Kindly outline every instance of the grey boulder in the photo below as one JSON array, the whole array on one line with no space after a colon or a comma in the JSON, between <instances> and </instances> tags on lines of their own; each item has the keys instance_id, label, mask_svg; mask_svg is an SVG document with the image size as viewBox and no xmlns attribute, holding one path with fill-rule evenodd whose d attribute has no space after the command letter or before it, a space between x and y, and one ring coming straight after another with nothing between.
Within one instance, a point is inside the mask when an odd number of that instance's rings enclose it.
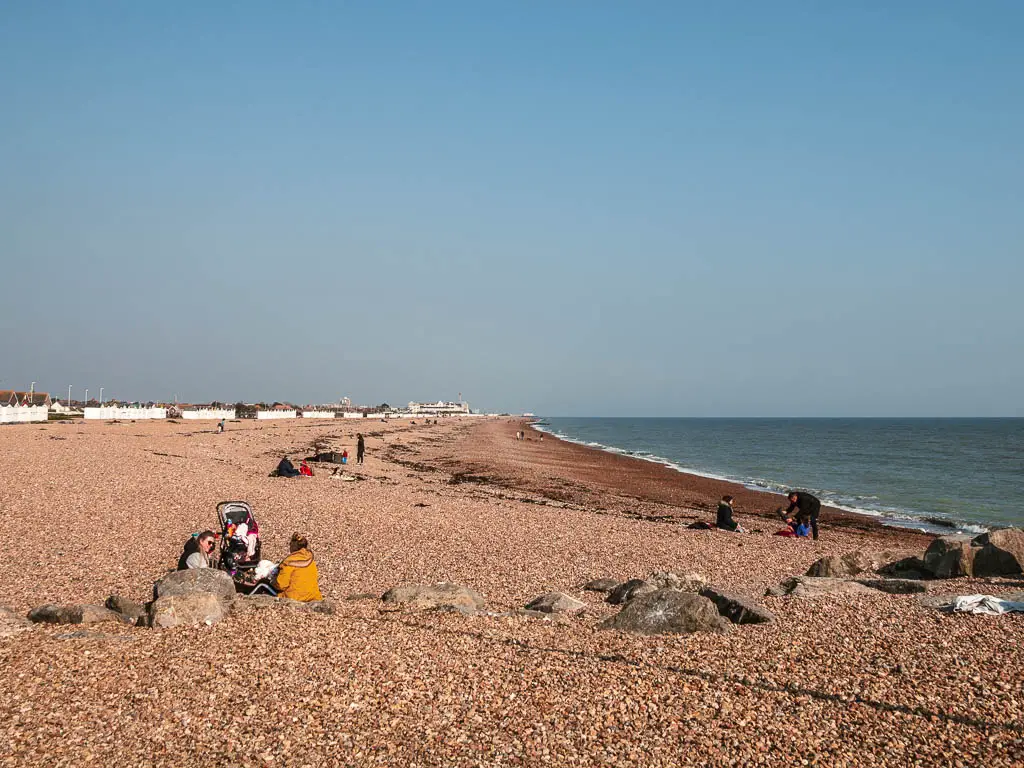
<instances>
[{"instance_id":1,"label":"grey boulder","mask_svg":"<svg viewBox=\"0 0 1024 768\"><path fill-rule=\"evenodd\" d=\"M105 607L123 616L126 620L136 624L143 623L148 615L144 605L136 601L117 595L110 595L105 602Z\"/></svg>"},{"instance_id":2,"label":"grey boulder","mask_svg":"<svg viewBox=\"0 0 1024 768\"><path fill-rule=\"evenodd\" d=\"M923 558L925 566L937 579L954 578L973 575L975 550L971 545L971 537L963 535L947 535L937 537L928 547Z\"/></svg>"},{"instance_id":3,"label":"grey boulder","mask_svg":"<svg viewBox=\"0 0 1024 768\"><path fill-rule=\"evenodd\" d=\"M528 610L551 614L553 613L562 614L579 612L587 607L585 603L561 592L552 592L540 596L531 601L524 608Z\"/></svg>"},{"instance_id":4,"label":"grey boulder","mask_svg":"<svg viewBox=\"0 0 1024 768\"><path fill-rule=\"evenodd\" d=\"M230 575L224 571L212 568L198 568L171 572L156 582L155 587L155 597L158 598L203 593L212 594L227 602L232 602L236 595L235 584Z\"/></svg>"},{"instance_id":5,"label":"grey boulder","mask_svg":"<svg viewBox=\"0 0 1024 768\"><path fill-rule=\"evenodd\" d=\"M776 617L765 606L751 596L723 590L709 586L699 592L700 596L712 600L720 614L734 624L756 624L775 623Z\"/></svg>"},{"instance_id":6,"label":"grey boulder","mask_svg":"<svg viewBox=\"0 0 1024 768\"><path fill-rule=\"evenodd\" d=\"M671 589L662 589L633 598L614 616L601 623L599 629L620 631L646 635L669 634L688 634L696 632L727 633L731 630L731 623L721 616L714 603L706 598L691 592L682 592Z\"/></svg>"},{"instance_id":7,"label":"grey boulder","mask_svg":"<svg viewBox=\"0 0 1024 768\"><path fill-rule=\"evenodd\" d=\"M435 584L420 584L398 585L388 590L381 598L384 603L396 604L419 610L443 608L457 608L473 612L482 609L485 605L485 599L471 588L452 583L439 583Z\"/></svg>"},{"instance_id":8,"label":"grey boulder","mask_svg":"<svg viewBox=\"0 0 1024 768\"><path fill-rule=\"evenodd\" d=\"M166 595L158 598L149 606L149 623L153 628L162 629L184 626L210 625L219 621L227 615L228 609L223 599L211 592L195 592L191 593Z\"/></svg>"},{"instance_id":9,"label":"grey boulder","mask_svg":"<svg viewBox=\"0 0 1024 768\"><path fill-rule=\"evenodd\" d=\"M698 592L708 585L707 579L698 574L688 574L678 575L672 572L654 572L645 580L658 589L674 589L680 591Z\"/></svg>"},{"instance_id":10,"label":"grey boulder","mask_svg":"<svg viewBox=\"0 0 1024 768\"><path fill-rule=\"evenodd\" d=\"M63 624L92 624L106 622L126 622L127 620L119 614L103 606L94 605L58 604L45 604L32 609L28 615L29 621L36 623Z\"/></svg>"},{"instance_id":11,"label":"grey boulder","mask_svg":"<svg viewBox=\"0 0 1024 768\"><path fill-rule=\"evenodd\" d=\"M827 577L795 576L785 580L775 587L769 589L766 594L770 596L789 596L799 598L811 598L824 596L870 594L875 590L854 581L840 578Z\"/></svg>"},{"instance_id":12,"label":"grey boulder","mask_svg":"<svg viewBox=\"0 0 1024 768\"><path fill-rule=\"evenodd\" d=\"M914 552L882 550L884 551L856 550L842 555L834 555L823 557L811 565L805 575L815 577L834 577L855 576L867 571L878 571L898 561L914 556Z\"/></svg>"},{"instance_id":13,"label":"grey boulder","mask_svg":"<svg viewBox=\"0 0 1024 768\"><path fill-rule=\"evenodd\" d=\"M973 575L977 577L1012 575L1021 573L1024 565L1024 530L1013 528L1007 528L989 532L976 537L971 543L972 549L976 549L973 560Z\"/></svg>"},{"instance_id":14,"label":"grey boulder","mask_svg":"<svg viewBox=\"0 0 1024 768\"><path fill-rule=\"evenodd\" d=\"M892 594L918 594L927 592L927 586L920 581L907 579L889 579L879 578L877 579L856 579L858 583L873 589Z\"/></svg>"},{"instance_id":15,"label":"grey boulder","mask_svg":"<svg viewBox=\"0 0 1024 768\"><path fill-rule=\"evenodd\" d=\"M598 578L590 581L583 585L582 589L586 591L591 591L607 593L616 587L621 581L610 578Z\"/></svg>"},{"instance_id":16,"label":"grey boulder","mask_svg":"<svg viewBox=\"0 0 1024 768\"><path fill-rule=\"evenodd\" d=\"M621 584L620 584L610 591L606 599L607 602L614 605L620 605L628 602L636 597L651 593L659 589L652 584L642 579L631 579Z\"/></svg>"}]
</instances>

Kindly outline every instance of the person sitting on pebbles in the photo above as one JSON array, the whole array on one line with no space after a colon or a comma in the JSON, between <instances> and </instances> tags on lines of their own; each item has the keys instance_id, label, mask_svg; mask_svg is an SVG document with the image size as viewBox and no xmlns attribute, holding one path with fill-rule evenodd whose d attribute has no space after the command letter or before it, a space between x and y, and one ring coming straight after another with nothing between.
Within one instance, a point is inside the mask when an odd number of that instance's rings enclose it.
<instances>
[{"instance_id":1,"label":"person sitting on pebbles","mask_svg":"<svg viewBox=\"0 0 1024 768\"><path fill-rule=\"evenodd\" d=\"M318 584L318 567L309 548L308 538L294 532L289 543L290 554L279 564L277 573L273 586L279 597L286 598L302 602L319 601L323 599Z\"/></svg>"},{"instance_id":2,"label":"person sitting on pebbles","mask_svg":"<svg viewBox=\"0 0 1024 768\"><path fill-rule=\"evenodd\" d=\"M716 527L721 530L733 532L744 532L742 528L737 524L733 518L733 503L734 497L730 495L725 495L719 503L717 513Z\"/></svg>"},{"instance_id":3,"label":"person sitting on pebbles","mask_svg":"<svg viewBox=\"0 0 1024 768\"><path fill-rule=\"evenodd\" d=\"M184 546L178 562L177 571L212 567L213 552L215 547L216 535L211 531L207 530L199 534L191 536Z\"/></svg>"}]
</instances>

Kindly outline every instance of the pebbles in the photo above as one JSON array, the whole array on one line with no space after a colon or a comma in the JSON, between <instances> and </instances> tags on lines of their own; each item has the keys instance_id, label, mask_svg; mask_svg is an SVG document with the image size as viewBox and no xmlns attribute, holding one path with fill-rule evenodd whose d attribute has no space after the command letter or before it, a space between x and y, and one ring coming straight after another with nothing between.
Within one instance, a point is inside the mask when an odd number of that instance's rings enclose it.
<instances>
[{"instance_id":1,"label":"pebbles","mask_svg":"<svg viewBox=\"0 0 1024 768\"><path fill-rule=\"evenodd\" d=\"M162 632L105 622L98 633L37 624L0 640L0 766L233 764L238 766L608 764L1015 765L1024 757L1024 616L954 616L924 608L914 596L868 591L812 600L765 598L775 623L734 627L728 635L642 636L595 631L596 623L617 613L597 592L582 592L586 614L559 623L487 613L383 612L380 600L342 600L349 594L379 595L395 584L455 582L482 593L495 613L514 610L536 595L565 590L605 574L700 573L716 586L755 595L825 557L858 549L925 549L896 531L825 528L817 544L754 534L684 530L700 511L674 506L656 476L629 480L652 502L591 491L588 482L605 460L550 439L514 442L516 424L451 422L436 426L240 423L221 436L174 424L75 424L62 428L63 442L30 425L0 429L0 448L8 465L0 485L0 604L11 606L15 619L41 603L99 604L112 592L142 603L151 597L152 583L173 566L188 533L214 526L216 501L244 497L256 508L267 557L281 559L294 529L310 536L325 596L335 598L333 615L284 608L233 613L218 623ZM356 428L368 435L364 482L332 483L327 474L289 480L266 477L281 455L304 456L318 437L333 451L353 448ZM1000 591L1018 584L961 580L942 583L948 591ZM447 484L455 471L502 482ZM422 465L417 469L384 457L392 443L404 446L394 457Z\"/></svg>"}]
</instances>

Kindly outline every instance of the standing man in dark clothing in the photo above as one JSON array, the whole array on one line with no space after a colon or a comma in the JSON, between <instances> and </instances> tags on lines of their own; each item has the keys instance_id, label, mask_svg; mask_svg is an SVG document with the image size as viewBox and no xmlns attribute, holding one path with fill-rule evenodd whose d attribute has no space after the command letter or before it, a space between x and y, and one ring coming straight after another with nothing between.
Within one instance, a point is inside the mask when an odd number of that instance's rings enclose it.
<instances>
[{"instance_id":1,"label":"standing man in dark clothing","mask_svg":"<svg viewBox=\"0 0 1024 768\"><path fill-rule=\"evenodd\" d=\"M365 442L362 433L358 433L357 438L357 464L362 464L364 459L365 447Z\"/></svg>"},{"instance_id":2,"label":"standing man in dark clothing","mask_svg":"<svg viewBox=\"0 0 1024 768\"><path fill-rule=\"evenodd\" d=\"M818 540L818 519L821 507L820 499L804 491L791 491L787 494L790 504L786 512L790 514L795 512L798 519L802 518L809 520L814 540Z\"/></svg>"}]
</instances>

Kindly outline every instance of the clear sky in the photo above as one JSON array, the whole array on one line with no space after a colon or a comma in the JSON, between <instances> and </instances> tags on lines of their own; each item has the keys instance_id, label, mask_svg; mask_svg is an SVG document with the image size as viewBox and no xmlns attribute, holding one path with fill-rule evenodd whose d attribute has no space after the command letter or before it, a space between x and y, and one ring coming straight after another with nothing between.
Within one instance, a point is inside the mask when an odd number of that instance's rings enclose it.
<instances>
[{"instance_id":1,"label":"clear sky","mask_svg":"<svg viewBox=\"0 0 1024 768\"><path fill-rule=\"evenodd\" d=\"M336 400L346 393L359 403L464 397L477 407L558 415L1024 415L1024 2L511 2L83 2L4 2L0 15L0 388L36 388L130 398Z\"/></svg>"}]
</instances>

